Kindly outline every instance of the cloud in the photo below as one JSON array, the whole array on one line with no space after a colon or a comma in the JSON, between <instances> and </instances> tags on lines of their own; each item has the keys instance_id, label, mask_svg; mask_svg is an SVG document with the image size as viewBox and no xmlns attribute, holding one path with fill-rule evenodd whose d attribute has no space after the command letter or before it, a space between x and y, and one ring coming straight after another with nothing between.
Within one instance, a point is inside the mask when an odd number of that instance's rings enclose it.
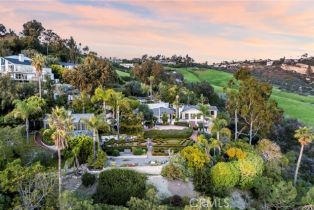
<instances>
[{"instance_id":1,"label":"cloud","mask_svg":"<svg viewBox=\"0 0 314 210\"><path fill-rule=\"evenodd\" d=\"M106 1L82 0L46 0L42 1L28 0L14 0L8 1L4 0L0 9L0 23L21 32L22 24L31 19L36 19L42 22L45 27L54 30L63 37L72 36L84 45L88 45L93 50L104 56L130 57L138 57L144 54L163 54L167 55L178 54L188 54L200 61L216 61L236 59L265 58L272 57L293 56L302 52L314 53L312 48L314 40L313 36L314 30L314 6L310 2L284 1L196 1L116 1L110 2Z\"/></svg>"}]
</instances>

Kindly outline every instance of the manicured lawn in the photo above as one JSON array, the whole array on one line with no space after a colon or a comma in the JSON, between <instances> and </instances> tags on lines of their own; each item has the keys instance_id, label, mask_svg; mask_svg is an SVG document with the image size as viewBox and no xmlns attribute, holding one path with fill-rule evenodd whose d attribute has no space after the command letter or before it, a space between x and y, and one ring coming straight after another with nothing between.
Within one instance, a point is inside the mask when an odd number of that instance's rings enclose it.
<instances>
[{"instance_id":1,"label":"manicured lawn","mask_svg":"<svg viewBox=\"0 0 314 210\"><path fill-rule=\"evenodd\" d=\"M314 96L304 96L293 93L288 92L279 90L278 88L274 88L273 91L272 98L276 100L281 108L283 108L285 112L285 117L296 118L304 122L306 125L314 127ZM228 82L232 77L232 74L220 71L214 70L194 70L190 68L181 68L176 70L181 73L182 73L186 80L192 82L204 81L208 81L218 92L222 92L224 86L226 86Z\"/></svg>"},{"instance_id":2,"label":"manicured lawn","mask_svg":"<svg viewBox=\"0 0 314 210\"><path fill-rule=\"evenodd\" d=\"M130 77L130 73L129 73L122 71L116 69L117 74L121 77Z\"/></svg>"}]
</instances>

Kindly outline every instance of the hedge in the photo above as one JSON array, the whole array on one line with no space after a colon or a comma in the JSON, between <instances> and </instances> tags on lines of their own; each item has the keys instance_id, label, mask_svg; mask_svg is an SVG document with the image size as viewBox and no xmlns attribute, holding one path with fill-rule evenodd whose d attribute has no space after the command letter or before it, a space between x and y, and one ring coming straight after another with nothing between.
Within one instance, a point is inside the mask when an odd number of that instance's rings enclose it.
<instances>
[{"instance_id":1,"label":"hedge","mask_svg":"<svg viewBox=\"0 0 314 210\"><path fill-rule=\"evenodd\" d=\"M102 203L114 205L125 205L130 199L132 197L143 198L146 187L146 181L147 177L144 175L132 170L120 169L112 169L100 173L97 187L96 192L94 195L94 201L97 203Z\"/></svg>"},{"instance_id":2,"label":"hedge","mask_svg":"<svg viewBox=\"0 0 314 210\"><path fill-rule=\"evenodd\" d=\"M186 139L190 137L192 135L193 131L191 128L185 128L187 129L179 130L172 129L166 130L149 130L144 132L144 138L157 139Z\"/></svg>"}]
</instances>

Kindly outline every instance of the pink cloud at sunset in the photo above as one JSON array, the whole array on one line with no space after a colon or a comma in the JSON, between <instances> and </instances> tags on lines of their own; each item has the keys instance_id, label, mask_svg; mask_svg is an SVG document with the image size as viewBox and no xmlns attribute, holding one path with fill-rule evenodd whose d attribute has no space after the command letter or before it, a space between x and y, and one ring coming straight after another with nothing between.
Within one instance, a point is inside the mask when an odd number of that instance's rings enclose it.
<instances>
[{"instance_id":1,"label":"pink cloud at sunset","mask_svg":"<svg viewBox=\"0 0 314 210\"><path fill-rule=\"evenodd\" d=\"M190 55L198 61L205 61L214 62L223 60L261 58L276 58L286 56L298 56L303 53L314 54L313 44L314 22L314 5L309 1L175 1L140 1L66 0L9 0L2 0L0 11L0 23L18 32L22 30L22 24L30 20L35 19L43 23L45 28L54 30L63 37L73 36L79 42L89 47L100 55L108 57L139 57L144 54L154 55L161 54L169 56L173 54Z\"/></svg>"}]
</instances>

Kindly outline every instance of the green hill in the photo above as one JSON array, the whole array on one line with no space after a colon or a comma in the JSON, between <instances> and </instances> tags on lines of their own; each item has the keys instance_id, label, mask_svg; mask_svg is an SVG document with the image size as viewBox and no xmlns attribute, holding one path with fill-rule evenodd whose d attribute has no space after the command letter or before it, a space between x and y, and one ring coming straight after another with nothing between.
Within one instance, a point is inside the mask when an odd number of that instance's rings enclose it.
<instances>
[{"instance_id":1,"label":"green hill","mask_svg":"<svg viewBox=\"0 0 314 210\"><path fill-rule=\"evenodd\" d=\"M306 125L314 127L314 96L304 96L280 90L278 88L274 88L273 91L272 98L276 100L281 108L283 108L285 112L285 117L296 118L304 122ZM193 70L190 68L179 68L177 69L173 69L183 74L184 78L188 81L193 82L203 81L207 81L214 87L216 91L221 92L223 87L227 85L227 82L231 79L233 75L229 73L224 72L215 70Z\"/></svg>"}]
</instances>

